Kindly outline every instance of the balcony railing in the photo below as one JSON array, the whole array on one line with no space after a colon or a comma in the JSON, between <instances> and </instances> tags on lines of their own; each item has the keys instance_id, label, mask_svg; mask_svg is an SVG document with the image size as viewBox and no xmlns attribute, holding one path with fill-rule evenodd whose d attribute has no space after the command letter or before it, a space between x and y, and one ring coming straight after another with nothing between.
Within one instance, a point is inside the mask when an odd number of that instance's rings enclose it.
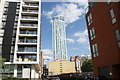
<instances>
[{"instance_id":1,"label":"balcony railing","mask_svg":"<svg viewBox=\"0 0 120 80\"><path fill-rule=\"evenodd\" d=\"M34 17L22 16L22 19L38 19L38 17Z\"/></svg>"},{"instance_id":2,"label":"balcony railing","mask_svg":"<svg viewBox=\"0 0 120 80\"><path fill-rule=\"evenodd\" d=\"M38 24L21 24L21 26L27 26L38 27Z\"/></svg>"},{"instance_id":3,"label":"balcony railing","mask_svg":"<svg viewBox=\"0 0 120 80\"><path fill-rule=\"evenodd\" d=\"M36 61L37 57L34 55L20 55L19 57L18 55L17 61L25 62L32 61Z\"/></svg>"},{"instance_id":4,"label":"balcony railing","mask_svg":"<svg viewBox=\"0 0 120 80\"><path fill-rule=\"evenodd\" d=\"M39 4L34 4L26 3L22 5L29 6L39 6Z\"/></svg>"},{"instance_id":5,"label":"balcony railing","mask_svg":"<svg viewBox=\"0 0 120 80\"><path fill-rule=\"evenodd\" d=\"M35 12L35 13L39 11L37 10L23 10L23 12Z\"/></svg>"},{"instance_id":6,"label":"balcony railing","mask_svg":"<svg viewBox=\"0 0 120 80\"><path fill-rule=\"evenodd\" d=\"M35 39L20 39L20 43L37 43L37 40Z\"/></svg>"},{"instance_id":7,"label":"balcony railing","mask_svg":"<svg viewBox=\"0 0 120 80\"><path fill-rule=\"evenodd\" d=\"M27 34L36 35L38 33L35 31L20 31L20 34Z\"/></svg>"},{"instance_id":8,"label":"balcony railing","mask_svg":"<svg viewBox=\"0 0 120 80\"><path fill-rule=\"evenodd\" d=\"M35 47L30 47L32 48L28 47L23 47L25 48L18 48L18 52L37 52L37 48Z\"/></svg>"}]
</instances>

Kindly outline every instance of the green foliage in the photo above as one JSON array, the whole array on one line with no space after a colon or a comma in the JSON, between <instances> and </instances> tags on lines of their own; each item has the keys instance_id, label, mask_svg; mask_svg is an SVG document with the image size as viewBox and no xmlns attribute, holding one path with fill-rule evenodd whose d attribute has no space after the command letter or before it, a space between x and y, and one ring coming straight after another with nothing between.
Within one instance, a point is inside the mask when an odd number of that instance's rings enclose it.
<instances>
[{"instance_id":1,"label":"green foliage","mask_svg":"<svg viewBox=\"0 0 120 80\"><path fill-rule=\"evenodd\" d=\"M6 59L1 57L0 58L0 74L3 70L3 67L6 65L4 63Z\"/></svg>"},{"instance_id":2,"label":"green foliage","mask_svg":"<svg viewBox=\"0 0 120 80\"><path fill-rule=\"evenodd\" d=\"M93 71L93 69L92 60L91 59L89 60L85 60L81 68L82 72L88 72Z\"/></svg>"}]
</instances>

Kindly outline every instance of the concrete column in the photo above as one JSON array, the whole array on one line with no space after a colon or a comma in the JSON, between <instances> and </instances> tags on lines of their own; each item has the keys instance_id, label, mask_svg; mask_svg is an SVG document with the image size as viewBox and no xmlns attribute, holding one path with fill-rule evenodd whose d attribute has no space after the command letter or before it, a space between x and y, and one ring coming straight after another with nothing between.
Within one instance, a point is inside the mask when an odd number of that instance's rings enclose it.
<instances>
[{"instance_id":1,"label":"concrete column","mask_svg":"<svg viewBox=\"0 0 120 80\"><path fill-rule=\"evenodd\" d=\"M35 69L33 65L31 65L31 78L35 78Z\"/></svg>"},{"instance_id":2,"label":"concrete column","mask_svg":"<svg viewBox=\"0 0 120 80\"><path fill-rule=\"evenodd\" d=\"M17 65L14 65L14 77L17 77Z\"/></svg>"}]
</instances>

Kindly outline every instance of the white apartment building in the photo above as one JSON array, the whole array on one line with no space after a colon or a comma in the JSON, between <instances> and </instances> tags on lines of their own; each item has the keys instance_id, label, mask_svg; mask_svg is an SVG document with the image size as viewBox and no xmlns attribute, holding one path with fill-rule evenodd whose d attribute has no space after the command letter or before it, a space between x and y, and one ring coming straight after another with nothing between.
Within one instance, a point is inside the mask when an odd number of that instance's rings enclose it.
<instances>
[{"instance_id":1,"label":"white apartment building","mask_svg":"<svg viewBox=\"0 0 120 80\"><path fill-rule=\"evenodd\" d=\"M4 63L7 64L4 70L4 74L7 75L16 77L27 78L37 78L41 77L41 73L40 58L40 37L41 33L40 35L41 13L41 1L39 0L4 0L4 1L0 3L1 4L0 7L2 7L4 8L0 10L1 11L0 16L2 16L2 18L0 22L0 32L1 30L3 31L0 36L0 54L2 54L2 56L4 59L5 57L7 62Z\"/></svg>"}]
</instances>

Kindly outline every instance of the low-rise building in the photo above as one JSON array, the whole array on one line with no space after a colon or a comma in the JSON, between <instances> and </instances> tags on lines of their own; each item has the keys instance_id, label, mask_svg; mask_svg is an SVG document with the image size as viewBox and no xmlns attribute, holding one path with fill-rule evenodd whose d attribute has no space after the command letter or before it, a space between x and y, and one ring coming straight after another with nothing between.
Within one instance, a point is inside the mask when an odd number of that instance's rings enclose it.
<instances>
[{"instance_id":1,"label":"low-rise building","mask_svg":"<svg viewBox=\"0 0 120 80\"><path fill-rule=\"evenodd\" d=\"M69 60L63 59L59 59L54 61L48 62L48 68L49 76L56 75L58 75L66 73L75 73L76 72L75 67L75 62L70 62Z\"/></svg>"}]
</instances>

